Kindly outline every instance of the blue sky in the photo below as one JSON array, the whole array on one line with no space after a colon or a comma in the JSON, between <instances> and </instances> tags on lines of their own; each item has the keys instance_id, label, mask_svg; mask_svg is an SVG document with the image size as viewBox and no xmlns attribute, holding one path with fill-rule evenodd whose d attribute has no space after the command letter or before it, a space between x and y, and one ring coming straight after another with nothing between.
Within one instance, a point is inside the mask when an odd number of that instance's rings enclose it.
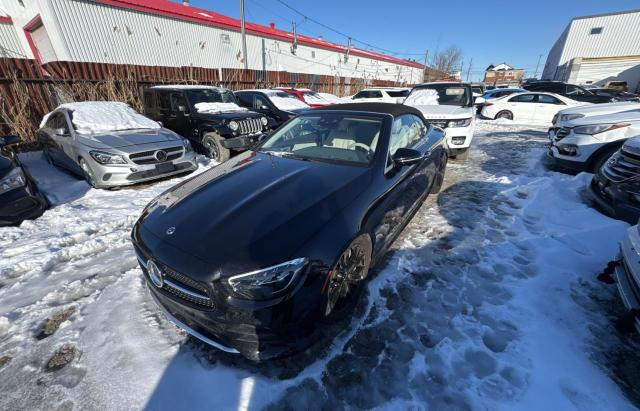
<instances>
[{"instance_id":1,"label":"blue sky","mask_svg":"<svg viewBox=\"0 0 640 411\"><path fill-rule=\"evenodd\" d=\"M540 0L527 2L521 1L439 1L417 0L394 1L368 0L283 0L307 15L341 32L378 47L402 53L417 53L404 55L422 62L427 49L432 53L452 45L459 46L464 52L463 73L466 77L469 61L473 59L471 80L481 79L485 69L490 63L497 64L503 62L526 70L528 77L533 76L538 58L542 54L539 71L540 75L548 51L572 17L640 8L638 0ZM275 0L245 0L248 21L264 24L274 22L278 27L290 30L292 21L297 21L299 34L320 35L327 39L341 43L347 43L345 38L299 16ZM191 5L212 10L230 16L239 17L239 0L216 1L204 0L191 0ZM355 42L356 46L365 47Z\"/></svg>"}]
</instances>

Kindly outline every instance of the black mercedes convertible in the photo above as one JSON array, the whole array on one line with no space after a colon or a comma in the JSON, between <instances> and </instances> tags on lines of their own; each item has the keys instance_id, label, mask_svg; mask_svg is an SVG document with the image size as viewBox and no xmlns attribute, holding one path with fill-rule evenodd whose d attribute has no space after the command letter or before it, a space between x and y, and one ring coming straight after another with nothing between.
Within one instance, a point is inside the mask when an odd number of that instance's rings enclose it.
<instances>
[{"instance_id":1,"label":"black mercedes convertible","mask_svg":"<svg viewBox=\"0 0 640 411\"><path fill-rule=\"evenodd\" d=\"M378 262L430 193L438 192L443 180L447 159L442 130L428 125L419 110L407 106L383 103L359 104L355 103L311 110L289 121L254 148L176 186L156 198L146 207L132 232L132 241L151 294L168 319L192 335L224 351L237 353L254 360L281 357L305 348L314 341L319 323L343 319L351 313L371 267Z\"/></svg>"}]
</instances>

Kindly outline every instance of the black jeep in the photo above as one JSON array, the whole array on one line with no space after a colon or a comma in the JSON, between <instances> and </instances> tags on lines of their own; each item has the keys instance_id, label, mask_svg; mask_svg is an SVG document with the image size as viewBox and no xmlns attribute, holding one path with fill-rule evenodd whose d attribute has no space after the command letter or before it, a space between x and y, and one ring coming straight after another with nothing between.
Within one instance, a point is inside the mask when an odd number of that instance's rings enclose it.
<instances>
[{"instance_id":1,"label":"black jeep","mask_svg":"<svg viewBox=\"0 0 640 411\"><path fill-rule=\"evenodd\" d=\"M144 90L144 113L149 117L162 123L164 127L168 128L188 139L193 143L195 148L215 160L221 162L225 161L231 156L231 150L238 151L246 150L258 142L262 135L270 129L269 120L263 115L238 106L234 94L229 90L218 87L175 85L173 86L157 86Z\"/></svg>"}]
</instances>

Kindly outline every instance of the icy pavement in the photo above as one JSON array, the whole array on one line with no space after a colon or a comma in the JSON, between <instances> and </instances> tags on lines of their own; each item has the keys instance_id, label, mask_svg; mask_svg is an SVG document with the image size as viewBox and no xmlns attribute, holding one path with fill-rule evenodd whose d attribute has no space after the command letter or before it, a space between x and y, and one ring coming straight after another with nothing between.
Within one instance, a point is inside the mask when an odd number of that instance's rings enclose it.
<instances>
[{"instance_id":1,"label":"icy pavement","mask_svg":"<svg viewBox=\"0 0 640 411\"><path fill-rule=\"evenodd\" d=\"M547 170L543 164L545 128L501 122L480 122L469 162L449 162L444 192L427 200L369 283L368 296L344 331L327 330L327 339L304 354L289 359L257 365L210 348L180 333L159 315L147 292L129 242L130 229L145 203L179 180L112 192L89 189L85 183L46 165L36 153L25 156L25 162L57 206L18 228L0 228L0 409L218 409L339 409L362 408L434 410L630 410L640 403L634 383L638 384L638 336L619 334L613 323L622 308L614 286L598 282L595 277L614 256L627 224L604 217L583 203L584 188L591 175L568 176Z\"/></svg>"}]
</instances>

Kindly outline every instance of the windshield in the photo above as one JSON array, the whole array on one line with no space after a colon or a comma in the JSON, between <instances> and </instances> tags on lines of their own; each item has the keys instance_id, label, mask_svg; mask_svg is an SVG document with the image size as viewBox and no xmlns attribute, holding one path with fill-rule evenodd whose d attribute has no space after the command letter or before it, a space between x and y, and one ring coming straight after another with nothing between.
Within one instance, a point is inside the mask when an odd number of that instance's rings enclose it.
<instances>
[{"instance_id":1,"label":"windshield","mask_svg":"<svg viewBox=\"0 0 640 411\"><path fill-rule=\"evenodd\" d=\"M215 89L206 89L186 90L185 92L189 101L192 106L194 106L199 103L237 103L234 95L231 91L223 89Z\"/></svg>"},{"instance_id":2,"label":"windshield","mask_svg":"<svg viewBox=\"0 0 640 411\"><path fill-rule=\"evenodd\" d=\"M411 90L387 90L387 94L391 97L406 97L409 95L410 91Z\"/></svg>"},{"instance_id":3,"label":"windshield","mask_svg":"<svg viewBox=\"0 0 640 411\"><path fill-rule=\"evenodd\" d=\"M160 125L157 122L150 119L137 112L127 104L119 102L82 102L62 104L58 108L67 108L71 119L73 128L79 133L84 134L96 134L119 131L142 129L159 129Z\"/></svg>"},{"instance_id":4,"label":"windshield","mask_svg":"<svg viewBox=\"0 0 640 411\"><path fill-rule=\"evenodd\" d=\"M309 104L327 104L328 102L326 99L319 94L315 92L311 91L303 91L302 94L306 103Z\"/></svg>"},{"instance_id":5,"label":"windshield","mask_svg":"<svg viewBox=\"0 0 640 411\"><path fill-rule=\"evenodd\" d=\"M323 113L325 114L302 116L295 118L273 134L260 148L261 152L284 156L290 156L295 158L366 165L371 162L375 154L382 127L382 120L373 118L331 113Z\"/></svg>"},{"instance_id":6,"label":"windshield","mask_svg":"<svg viewBox=\"0 0 640 411\"><path fill-rule=\"evenodd\" d=\"M418 88L414 88L406 99L404 104L412 106L439 105L456 106L471 106L470 88L468 86L447 84L431 84L426 86L421 86Z\"/></svg>"},{"instance_id":7,"label":"windshield","mask_svg":"<svg viewBox=\"0 0 640 411\"><path fill-rule=\"evenodd\" d=\"M295 95L282 91L272 91L267 93L267 95L271 101L277 108L281 110L286 111L296 110L309 108L310 106L304 102L300 101Z\"/></svg>"}]
</instances>

